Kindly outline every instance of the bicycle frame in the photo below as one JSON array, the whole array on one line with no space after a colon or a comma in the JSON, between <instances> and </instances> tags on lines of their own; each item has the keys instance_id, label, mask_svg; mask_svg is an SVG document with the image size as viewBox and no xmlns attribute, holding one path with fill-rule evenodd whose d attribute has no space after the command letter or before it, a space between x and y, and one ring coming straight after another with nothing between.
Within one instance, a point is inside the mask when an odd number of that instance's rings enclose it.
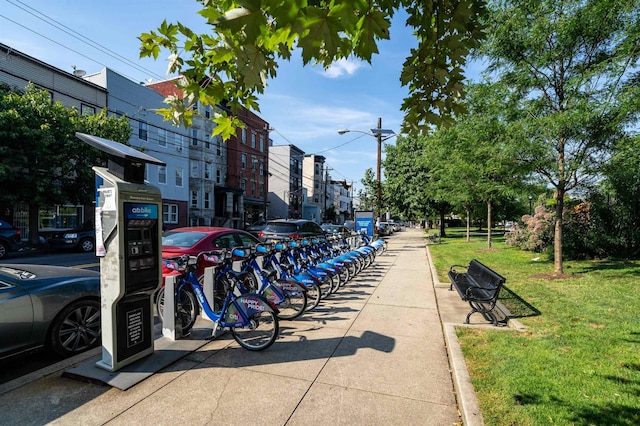
<instances>
[{"instance_id":1,"label":"bicycle frame","mask_svg":"<svg viewBox=\"0 0 640 426\"><path fill-rule=\"evenodd\" d=\"M185 286L189 286L195 294L199 304L206 314L215 323L214 332L218 326L231 328L244 327L250 324L250 317L257 313L268 311L277 313L278 309L262 296L255 294L244 294L240 296L235 296L232 288L226 289L226 296L221 309L219 313L214 311L205 296L202 287L197 278L196 274L189 269L181 277L177 295ZM234 288L237 283L235 279L227 274L230 282Z\"/></svg>"}]
</instances>

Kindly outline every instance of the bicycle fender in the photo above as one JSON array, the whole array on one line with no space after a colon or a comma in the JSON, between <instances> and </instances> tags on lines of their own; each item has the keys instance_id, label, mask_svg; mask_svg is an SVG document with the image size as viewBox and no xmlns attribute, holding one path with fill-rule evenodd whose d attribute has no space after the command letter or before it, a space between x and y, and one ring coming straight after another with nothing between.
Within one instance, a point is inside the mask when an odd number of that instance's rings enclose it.
<instances>
[{"instance_id":1,"label":"bicycle fender","mask_svg":"<svg viewBox=\"0 0 640 426\"><path fill-rule=\"evenodd\" d=\"M236 299L237 304L243 311L243 313L248 319L255 314L263 312L273 312L277 314L279 312L278 308L264 297L260 295L252 294L245 294ZM230 304L225 315L225 322L230 326L240 326L244 325L242 316L237 311L236 304Z\"/></svg>"},{"instance_id":2,"label":"bicycle fender","mask_svg":"<svg viewBox=\"0 0 640 426\"><path fill-rule=\"evenodd\" d=\"M301 291L305 292L307 291L305 286L298 282L293 280L283 279L281 279L277 281L277 283L284 292L297 292Z\"/></svg>"}]
</instances>

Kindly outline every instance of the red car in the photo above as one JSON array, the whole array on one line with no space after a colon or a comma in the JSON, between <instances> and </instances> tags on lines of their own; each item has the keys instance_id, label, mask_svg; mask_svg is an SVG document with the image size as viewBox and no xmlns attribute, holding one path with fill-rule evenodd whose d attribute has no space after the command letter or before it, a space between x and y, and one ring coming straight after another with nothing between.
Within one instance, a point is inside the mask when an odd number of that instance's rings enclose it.
<instances>
[{"instance_id":1,"label":"red car","mask_svg":"<svg viewBox=\"0 0 640 426\"><path fill-rule=\"evenodd\" d=\"M247 248L260 244L260 240L248 232L242 230L229 228L199 226L201 227L186 227L173 229L164 233L162 239L162 258L173 258L181 256L185 254L195 256L203 252L208 252L215 249ZM177 272L163 268L163 276L175 274ZM197 274L201 276L203 267Z\"/></svg>"},{"instance_id":2,"label":"red car","mask_svg":"<svg viewBox=\"0 0 640 426\"><path fill-rule=\"evenodd\" d=\"M164 233L162 239L162 257L165 259L178 257L186 254L196 256L201 253L217 249L248 248L261 243L256 237L245 231L237 229L217 227L202 227L186 227L173 229ZM177 274L179 272L167 268L163 265L162 271L163 277L162 285L156 296L156 301L159 317L163 318L164 294L164 278L168 276ZM201 280L205 265L199 265L198 276ZM194 322L197 312L192 316Z\"/></svg>"}]
</instances>

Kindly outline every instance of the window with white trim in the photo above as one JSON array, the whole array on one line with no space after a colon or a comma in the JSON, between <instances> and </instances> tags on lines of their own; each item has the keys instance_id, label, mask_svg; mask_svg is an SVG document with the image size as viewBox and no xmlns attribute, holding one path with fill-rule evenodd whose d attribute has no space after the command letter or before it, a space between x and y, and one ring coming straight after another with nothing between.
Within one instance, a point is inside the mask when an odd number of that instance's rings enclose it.
<instances>
[{"instance_id":1,"label":"window with white trim","mask_svg":"<svg viewBox=\"0 0 640 426\"><path fill-rule=\"evenodd\" d=\"M138 138L146 141L148 138L148 126L146 122L140 121L139 120Z\"/></svg>"},{"instance_id":2,"label":"window with white trim","mask_svg":"<svg viewBox=\"0 0 640 426\"><path fill-rule=\"evenodd\" d=\"M158 166L158 183L162 184L166 184L167 182L166 166Z\"/></svg>"},{"instance_id":3,"label":"window with white trim","mask_svg":"<svg viewBox=\"0 0 640 426\"><path fill-rule=\"evenodd\" d=\"M178 222L178 204L163 204L162 208L163 216L163 223L175 224L179 223Z\"/></svg>"},{"instance_id":4,"label":"window with white trim","mask_svg":"<svg viewBox=\"0 0 640 426\"><path fill-rule=\"evenodd\" d=\"M175 174L175 185L178 187L182 187L183 185L183 168L179 167L176 167Z\"/></svg>"},{"instance_id":5,"label":"window with white trim","mask_svg":"<svg viewBox=\"0 0 640 426\"><path fill-rule=\"evenodd\" d=\"M167 132L166 130L162 128L158 128L158 145L162 147L167 147Z\"/></svg>"}]
</instances>

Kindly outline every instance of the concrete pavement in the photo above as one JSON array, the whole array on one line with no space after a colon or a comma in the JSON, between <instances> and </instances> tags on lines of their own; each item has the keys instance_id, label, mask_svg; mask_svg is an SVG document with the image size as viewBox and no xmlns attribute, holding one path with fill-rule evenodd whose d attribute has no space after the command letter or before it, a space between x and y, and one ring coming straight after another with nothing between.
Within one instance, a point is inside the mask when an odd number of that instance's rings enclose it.
<instances>
[{"instance_id":1,"label":"concrete pavement","mask_svg":"<svg viewBox=\"0 0 640 426\"><path fill-rule=\"evenodd\" d=\"M483 424L452 325L464 321L469 307L435 277L421 229L407 229L388 238L388 251L338 293L323 301L317 309L294 321L281 321L281 337L271 348L261 352L249 352L239 347L228 333L210 342L127 390L61 377L66 366L49 370L19 382L0 385L0 424L112 425L172 425L177 423L243 425L315 425L319 424L360 425L384 424L425 425ZM482 316L475 320L484 325Z\"/></svg>"}]
</instances>

